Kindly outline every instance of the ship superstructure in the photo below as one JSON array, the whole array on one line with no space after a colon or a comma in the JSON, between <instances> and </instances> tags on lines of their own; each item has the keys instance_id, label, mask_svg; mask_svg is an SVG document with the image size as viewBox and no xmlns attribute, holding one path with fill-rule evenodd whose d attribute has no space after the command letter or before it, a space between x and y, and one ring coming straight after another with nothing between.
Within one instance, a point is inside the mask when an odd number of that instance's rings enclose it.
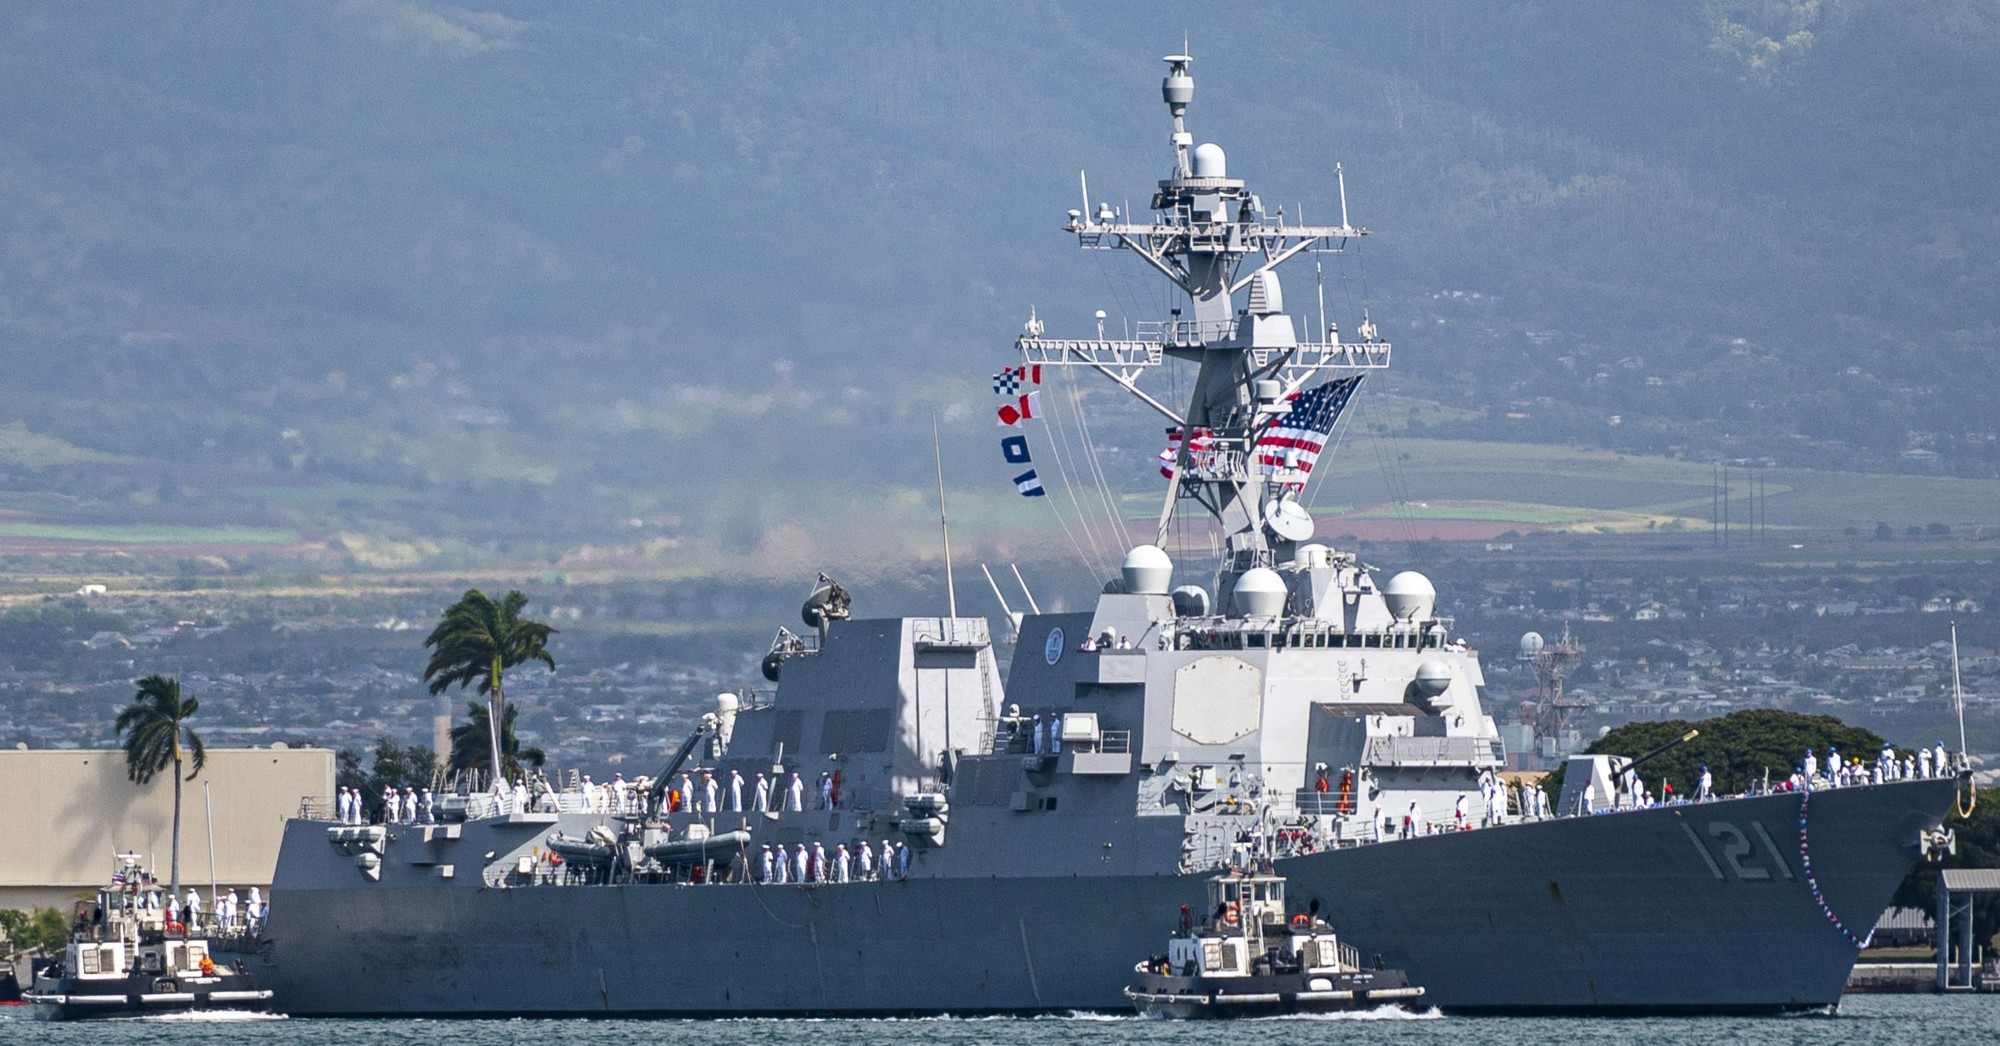
<instances>
[{"instance_id":1,"label":"ship superstructure","mask_svg":"<svg viewBox=\"0 0 2000 1046\"><path fill-rule=\"evenodd\" d=\"M1428 579L1407 570L1382 581L1351 553L1317 542L1299 495L1317 447L1271 440L1274 425L1317 389L1352 395L1357 377L1389 364L1391 347L1365 322L1350 343L1330 330L1303 339L1285 309L1277 267L1307 251L1336 250L1364 230L1290 224L1228 173L1223 151L1188 132L1189 57L1172 55L1162 91L1172 118L1172 166L1143 221L1088 202L1066 224L1084 247L1127 249L1179 287L1187 302L1126 340L1049 338L1036 320L1016 344L1026 364L1091 368L1134 394L1181 432L1161 519L1198 507L1223 531L1221 561L1176 585L1176 564L1156 542L1135 547L1089 612L1022 615L1006 681L987 621L974 617L855 618L849 593L823 575L804 608L805 633L781 629L763 665L775 688L726 695L646 791L613 809L571 792L520 809L475 795L461 823L346 827L302 818L286 828L262 972L292 1014L850 1014L1120 1010L1124 975L1221 870L1269 864L1291 893L1427 989L1426 1002L1459 1009L1595 1011L1770 1011L1832 1005L1855 958L1850 926L1871 924L1952 798L1947 778L1832 791L1811 801L1783 795L1553 819L1494 780L1505 752L1480 699L1480 659L1454 636ZM1186 403L1165 403L1143 380L1170 359L1197 372Z\"/></svg>"}]
</instances>

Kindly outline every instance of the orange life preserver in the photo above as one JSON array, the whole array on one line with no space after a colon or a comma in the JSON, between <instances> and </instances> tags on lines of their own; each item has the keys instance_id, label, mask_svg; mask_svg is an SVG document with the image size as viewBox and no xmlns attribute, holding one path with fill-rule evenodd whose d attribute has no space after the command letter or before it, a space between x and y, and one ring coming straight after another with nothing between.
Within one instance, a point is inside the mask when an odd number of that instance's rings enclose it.
<instances>
[{"instance_id":1,"label":"orange life preserver","mask_svg":"<svg viewBox=\"0 0 2000 1046\"><path fill-rule=\"evenodd\" d=\"M1224 909L1223 921L1227 926L1234 927L1240 924L1240 908L1237 902L1228 902Z\"/></svg>"},{"instance_id":2,"label":"orange life preserver","mask_svg":"<svg viewBox=\"0 0 2000 1046\"><path fill-rule=\"evenodd\" d=\"M1296 927L1304 927L1309 925L1309 917L1302 913L1294 916L1291 923Z\"/></svg>"},{"instance_id":3,"label":"orange life preserver","mask_svg":"<svg viewBox=\"0 0 2000 1046\"><path fill-rule=\"evenodd\" d=\"M1352 769L1346 769L1342 771L1337 801L1337 810L1341 813L1353 813L1355 808L1354 773Z\"/></svg>"}]
</instances>

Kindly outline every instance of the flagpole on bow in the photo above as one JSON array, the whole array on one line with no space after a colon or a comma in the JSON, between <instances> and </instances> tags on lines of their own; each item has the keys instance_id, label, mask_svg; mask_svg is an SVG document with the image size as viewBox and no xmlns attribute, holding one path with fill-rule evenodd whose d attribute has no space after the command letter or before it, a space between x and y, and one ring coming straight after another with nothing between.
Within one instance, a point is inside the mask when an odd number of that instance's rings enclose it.
<instances>
[{"instance_id":1,"label":"flagpole on bow","mask_svg":"<svg viewBox=\"0 0 2000 1046\"><path fill-rule=\"evenodd\" d=\"M952 618L957 618L957 613L948 526L945 502L944 486L942 480L941 449L936 411L932 410L934 451L940 507L940 521L943 540L943 548L949 612Z\"/></svg>"}]
</instances>

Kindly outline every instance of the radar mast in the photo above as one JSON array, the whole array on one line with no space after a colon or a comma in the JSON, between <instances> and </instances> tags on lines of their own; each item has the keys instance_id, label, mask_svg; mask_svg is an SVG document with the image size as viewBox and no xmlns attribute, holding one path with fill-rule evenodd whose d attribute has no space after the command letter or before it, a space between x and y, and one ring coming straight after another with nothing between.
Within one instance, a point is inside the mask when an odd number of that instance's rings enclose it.
<instances>
[{"instance_id":1,"label":"radar mast","mask_svg":"<svg viewBox=\"0 0 2000 1046\"><path fill-rule=\"evenodd\" d=\"M1160 542L1181 502L1192 501L1222 526L1225 552L1217 574L1218 606L1230 611L1235 580L1248 570L1290 562L1298 544L1312 537L1311 517L1297 501L1306 470L1257 460L1256 441L1270 423L1288 410L1287 401L1314 378L1383 369L1390 363L1391 347L1367 324L1362 342L1341 342L1335 327L1301 338L1286 311L1276 269L1302 252L1337 253L1367 230L1346 223L1344 184L1341 225L1289 224L1281 207L1269 212L1241 179L1229 177L1224 149L1212 142L1196 145L1185 118L1194 90L1187 54L1168 55L1162 94L1172 120L1172 171L1151 198L1151 220L1137 221L1103 201L1070 211L1066 227L1086 250L1126 250L1137 255L1188 297L1168 318L1137 323L1130 339L1090 338L1044 338L1041 321L1032 319L1016 345L1029 365L1090 367L1166 418L1180 433L1159 525ZM1140 378L1170 358L1196 363L1194 387L1185 406L1168 405L1140 388Z\"/></svg>"}]
</instances>

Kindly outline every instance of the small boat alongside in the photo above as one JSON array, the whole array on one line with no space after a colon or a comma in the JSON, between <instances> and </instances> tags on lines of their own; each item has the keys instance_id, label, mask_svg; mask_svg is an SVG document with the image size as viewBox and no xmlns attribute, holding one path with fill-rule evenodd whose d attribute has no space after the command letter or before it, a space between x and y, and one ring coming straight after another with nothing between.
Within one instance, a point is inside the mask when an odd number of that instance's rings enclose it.
<instances>
[{"instance_id":1,"label":"small boat alongside","mask_svg":"<svg viewBox=\"0 0 2000 1046\"><path fill-rule=\"evenodd\" d=\"M165 888L142 873L138 854L122 854L112 884L77 907L70 939L61 955L36 969L30 988L21 996L38 1018L60 1020L217 1011L262 1011L268 1008L274 992L258 987L229 950L232 942L172 919Z\"/></svg>"},{"instance_id":2,"label":"small boat alongside","mask_svg":"<svg viewBox=\"0 0 2000 1046\"><path fill-rule=\"evenodd\" d=\"M1425 989L1410 984L1403 970L1363 967L1359 951L1339 938L1316 912L1287 913L1284 877L1265 874L1227 874L1214 877L1208 883L1209 917L1198 926L1190 909L1182 908L1181 925L1165 951L1135 965L1135 981L1124 991L1142 1015L1181 1019L1243 1017L1325 1013L1411 1003L1422 996Z\"/></svg>"}]
</instances>

